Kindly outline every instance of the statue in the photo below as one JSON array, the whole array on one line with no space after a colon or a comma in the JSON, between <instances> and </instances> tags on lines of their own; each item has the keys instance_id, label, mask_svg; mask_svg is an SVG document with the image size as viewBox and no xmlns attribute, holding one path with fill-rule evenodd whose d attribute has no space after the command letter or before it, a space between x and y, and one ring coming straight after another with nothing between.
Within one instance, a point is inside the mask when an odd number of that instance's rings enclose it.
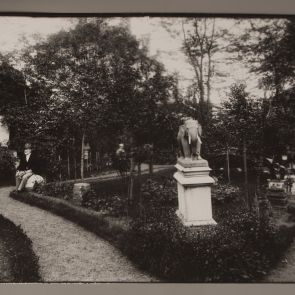
<instances>
[{"instance_id":1,"label":"statue","mask_svg":"<svg viewBox=\"0 0 295 295\"><path fill-rule=\"evenodd\" d=\"M180 157L187 159L186 158L193 160L202 160L200 153L201 151L201 145L202 143L201 138L202 132L202 128L199 122L198 121L191 118L183 118L184 124L179 127L179 130L177 138L179 145L180 153Z\"/></svg>"},{"instance_id":2,"label":"statue","mask_svg":"<svg viewBox=\"0 0 295 295\"><path fill-rule=\"evenodd\" d=\"M175 167L178 171L173 175L177 182L178 198L178 209L176 213L182 223L187 226L215 225L216 223L213 218L212 214L211 191L211 187L215 182L214 180L209 174L211 170L207 161L200 156L202 140L201 141L202 132L202 128L198 121L191 118L183 118L183 125L180 126L177 138L178 139L180 154L178 158Z\"/></svg>"}]
</instances>

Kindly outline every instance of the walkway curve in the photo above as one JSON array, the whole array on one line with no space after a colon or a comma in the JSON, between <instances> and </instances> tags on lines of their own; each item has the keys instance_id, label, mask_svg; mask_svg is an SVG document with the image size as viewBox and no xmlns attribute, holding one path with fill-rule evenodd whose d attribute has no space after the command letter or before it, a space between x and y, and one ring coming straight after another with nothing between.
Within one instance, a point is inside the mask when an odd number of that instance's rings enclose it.
<instances>
[{"instance_id":1,"label":"walkway curve","mask_svg":"<svg viewBox=\"0 0 295 295\"><path fill-rule=\"evenodd\" d=\"M69 221L44 210L28 205L10 198L9 194L13 187L0 188L0 214L1 214L16 224L21 226L33 243L33 250L39 258L40 270L40 274L44 282L149 282L157 280L138 270L114 247L106 241L100 238L94 234Z\"/></svg>"}]
</instances>

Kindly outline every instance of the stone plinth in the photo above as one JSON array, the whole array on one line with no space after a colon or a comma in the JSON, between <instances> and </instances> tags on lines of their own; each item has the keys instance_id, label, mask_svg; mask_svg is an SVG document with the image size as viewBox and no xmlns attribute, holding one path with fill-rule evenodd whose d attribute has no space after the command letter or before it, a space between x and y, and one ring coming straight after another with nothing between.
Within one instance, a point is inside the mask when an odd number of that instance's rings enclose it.
<instances>
[{"instance_id":1,"label":"stone plinth","mask_svg":"<svg viewBox=\"0 0 295 295\"><path fill-rule=\"evenodd\" d=\"M83 197L90 189L90 184L88 183L75 183L73 189L73 198L72 200L74 204L81 205L83 198Z\"/></svg>"},{"instance_id":2,"label":"stone plinth","mask_svg":"<svg viewBox=\"0 0 295 295\"><path fill-rule=\"evenodd\" d=\"M206 160L200 160L180 159L176 165L178 171L173 175L177 182L178 192L178 201L179 207L176 213L183 223L184 225L189 226L212 225L216 224L212 216L211 189L212 184L215 182L213 178L209 176L210 169Z\"/></svg>"}]
</instances>

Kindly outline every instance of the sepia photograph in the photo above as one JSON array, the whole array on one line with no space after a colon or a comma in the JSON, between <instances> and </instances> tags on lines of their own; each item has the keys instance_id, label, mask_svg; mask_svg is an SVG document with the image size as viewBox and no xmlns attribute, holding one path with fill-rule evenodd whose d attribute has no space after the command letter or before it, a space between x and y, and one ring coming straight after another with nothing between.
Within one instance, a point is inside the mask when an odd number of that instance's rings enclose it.
<instances>
[{"instance_id":1,"label":"sepia photograph","mask_svg":"<svg viewBox=\"0 0 295 295\"><path fill-rule=\"evenodd\" d=\"M40 14L22 15L1 13L0 18L0 283L290 283L295 281L295 16L272 15L156 14Z\"/></svg>"}]
</instances>

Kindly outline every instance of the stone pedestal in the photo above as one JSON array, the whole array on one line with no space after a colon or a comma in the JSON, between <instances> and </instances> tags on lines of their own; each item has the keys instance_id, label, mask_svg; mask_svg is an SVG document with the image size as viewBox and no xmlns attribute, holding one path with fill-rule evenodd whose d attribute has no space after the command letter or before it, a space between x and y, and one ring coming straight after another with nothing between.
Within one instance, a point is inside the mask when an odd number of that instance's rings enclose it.
<instances>
[{"instance_id":1,"label":"stone pedestal","mask_svg":"<svg viewBox=\"0 0 295 295\"><path fill-rule=\"evenodd\" d=\"M83 198L83 197L90 189L91 188L89 183L75 183L73 189L73 198L72 200L74 204L81 205Z\"/></svg>"},{"instance_id":2,"label":"stone pedestal","mask_svg":"<svg viewBox=\"0 0 295 295\"><path fill-rule=\"evenodd\" d=\"M210 169L206 160L201 160L179 159L175 167L179 170L174 174L174 178L177 180L178 194L178 201L179 207L176 213L185 226L216 225L216 223L212 217L211 190L211 185L215 182L213 178L209 176Z\"/></svg>"}]
</instances>

